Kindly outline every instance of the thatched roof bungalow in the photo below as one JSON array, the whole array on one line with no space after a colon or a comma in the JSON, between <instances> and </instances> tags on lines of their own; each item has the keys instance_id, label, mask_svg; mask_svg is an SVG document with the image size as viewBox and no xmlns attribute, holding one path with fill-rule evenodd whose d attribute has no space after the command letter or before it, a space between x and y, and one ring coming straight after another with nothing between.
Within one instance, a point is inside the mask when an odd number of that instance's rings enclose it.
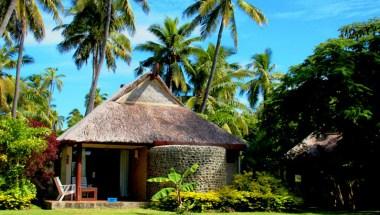
<instances>
[{"instance_id":1,"label":"thatched roof bungalow","mask_svg":"<svg viewBox=\"0 0 380 215\"><path fill-rule=\"evenodd\" d=\"M166 173L168 167L176 167L181 170L195 162L201 163L201 167L196 176L203 190L214 188L224 185L238 169L238 159L239 151L245 148L245 143L240 139L232 135L215 125L203 119L187 108L172 94L160 77L147 73L131 84L123 87L108 100L97 107L88 115L74 126L61 135L58 139L64 146L61 156L61 178L66 183L74 182L72 175L76 172L75 182L79 185L84 181L99 188L99 198L114 196L128 199L145 200L147 196L147 177ZM215 171L215 178L210 181L207 176Z\"/></svg>"}]
</instances>

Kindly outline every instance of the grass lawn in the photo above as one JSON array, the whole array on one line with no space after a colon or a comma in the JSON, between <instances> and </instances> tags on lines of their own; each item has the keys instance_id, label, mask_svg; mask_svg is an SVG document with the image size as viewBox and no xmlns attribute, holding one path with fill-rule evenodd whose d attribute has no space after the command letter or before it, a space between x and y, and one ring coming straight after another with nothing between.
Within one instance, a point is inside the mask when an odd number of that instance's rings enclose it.
<instances>
[{"instance_id":1,"label":"grass lawn","mask_svg":"<svg viewBox=\"0 0 380 215\"><path fill-rule=\"evenodd\" d=\"M146 215L150 214L155 215L174 214L174 213L158 211L147 209L139 209L141 208L133 209L68 209L46 210L42 210L38 208L33 208L33 209L17 211L0 211L0 215L93 215L97 214L106 215L124 215L128 214L135 215ZM202 213L205 214L209 214L218 215L222 214L227 215L290 215L290 213L282 213L260 212L254 212L250 213L248 212L246 213ZM337 213L321 212L316 213L293 213L293 215L349 215L354 213ZM362 213L355 213L355 215L372 215L377 213L364 212Z\"/></svg>"}]
</instances>

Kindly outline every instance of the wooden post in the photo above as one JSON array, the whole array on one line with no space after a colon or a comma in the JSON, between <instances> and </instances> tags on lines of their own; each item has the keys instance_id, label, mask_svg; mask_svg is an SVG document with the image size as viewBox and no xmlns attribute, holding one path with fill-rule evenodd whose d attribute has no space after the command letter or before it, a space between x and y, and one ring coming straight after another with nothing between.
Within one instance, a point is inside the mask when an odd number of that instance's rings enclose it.
<instances>
[{"instance_id":1,"label":"wooden post","mask_svg":"<svg viewBox=\"0 0 380 215\"><path fill-rule=\"evenodd\" d=\"M74 200L78 201L81 201L81 187L82 169L82 145L83 144L79 143L77 145L77 151L76 168L76 199Z\"/></svg>"}]
</instances>

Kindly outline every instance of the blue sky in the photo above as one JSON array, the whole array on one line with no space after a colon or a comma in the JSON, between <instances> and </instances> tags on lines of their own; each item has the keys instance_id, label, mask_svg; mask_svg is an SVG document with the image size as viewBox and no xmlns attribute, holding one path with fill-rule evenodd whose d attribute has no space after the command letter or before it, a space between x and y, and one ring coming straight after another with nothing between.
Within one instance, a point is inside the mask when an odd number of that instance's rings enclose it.
<instances>
[{"instance_id":1,"label":"blue sky","mask_svg":"<svg viewBox=\"0 0 380 215\"><path fill-rule=\"evenodd\" d=\"M278 71L287 72L289 66L301 63L307 56L311 54L315 46L326 40L338 36L338 27L354 22L365 21L380 15L380 0L246 0L262 10L270 21L266 26L258 27L244 14L238 10L236 18L238 26L239 40L238 53L229 60L244 65L248 63L251 56L256 53L262 52L267 48L271 48L273 52L273 61L277 66ZM40 43L35 42L29 35L26 42L26 53L33 56L35 60L34 64L23 67L21 75L26 76L41 72L48 67L57 67L61 73L65 74L63 91L54 95L54 103L57 107L59 114L66 117L72 109L78 108L84 113L84 96L89 90L91 78L91 64L78 70L72 59L73 52L62 54L58 52L56 46L62 39L59 32L53 32L52 28L56 26L46 13L44 17L46 25L46 38ZM148 0L151 8L149 15L145 15L136 5L134 7L137 25L137 33L131 38L133 45L154 39L147 29L151 24L161 23L165 17L182 17L182 11L194 0ZM139 61L147 57L146 53L133 52L132 62L129 66L122 62L117 62L117 69L115 73L103 69L99 81L99 86L102 91L111 95L124 83L129 83L135 79L134 71ZM228 31L224 33L223 45L231 47L233 44ZM200 45L206 45L210 42L216 42L215 34ZM71 17L65 17L63 22L69 22ZM181 19L182 23L190 20ZM66 5L72 1L65 1Z\"/></svg>"}]
</instances>

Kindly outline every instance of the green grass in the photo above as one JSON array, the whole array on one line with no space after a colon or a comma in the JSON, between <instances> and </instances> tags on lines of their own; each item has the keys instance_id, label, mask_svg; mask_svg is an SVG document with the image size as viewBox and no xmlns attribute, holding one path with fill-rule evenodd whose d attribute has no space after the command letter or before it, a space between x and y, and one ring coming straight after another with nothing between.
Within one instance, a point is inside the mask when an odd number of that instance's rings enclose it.
<instances>
[{"instance_id":1,"label":"green grass","mask_svg":"<svg viewBox=\"0 0 380 215\"><path fill-rule=\"evenodd\" d=\"M174 214L174 213L158 211L147 209L135 208L137 209L64 209L48 210L44 210L37 208L32 208L34 209L15 211L0 211L0 215L94 215L98 214L105 215L124 215L128 214L133 215L148 215L150 214L155 215ZM283 213L261 212L254 212L248 213L204 213L202 214L222 215L220 214L229 215L349 215L353 213L331 213L327 212L305 213ZM376 213L364 212L362 213L355 213L355 215L371 215Z\"/></svg>"}]
</instances>

